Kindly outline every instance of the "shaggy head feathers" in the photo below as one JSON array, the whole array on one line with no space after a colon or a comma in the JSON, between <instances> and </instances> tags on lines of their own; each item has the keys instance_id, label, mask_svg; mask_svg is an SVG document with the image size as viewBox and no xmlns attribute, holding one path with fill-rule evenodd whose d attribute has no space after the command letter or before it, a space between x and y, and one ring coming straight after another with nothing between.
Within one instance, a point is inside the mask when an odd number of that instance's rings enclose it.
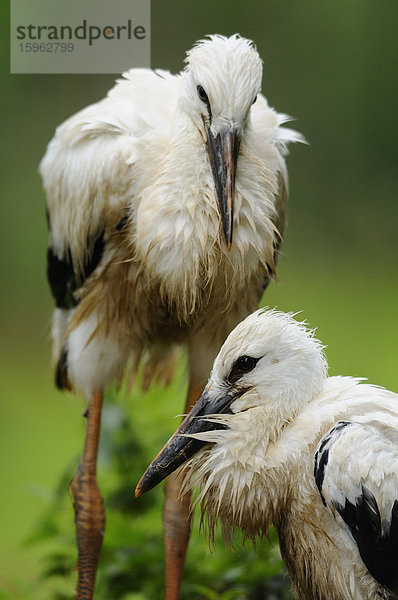
<instances>
[{"instance_id":1,"label":"shaggy head feathers","mask_svg":"<svg viewBox=\"0 0 398 600\"><path fill-rule=\"evenodd\" d=\"M314 336L314 332L308 329L306 323L296 321L292 315L273 310L260 309L242 321L228 337L214 363L211 379L216 385L223 385L235 361L243 355L258 359L256 367L239 379L239 386L249 390L232 406L233 412L238 412L248 405L245 397L248 393L254 405L273 405L274 409L288 410L291 414L319 393L327 372L327 365L323 352L323 346Z\"/></svg>"},{"instance_id":2,"label":"shaggy head feathers","mask_svg":"<svg viewBox=\"0 0 398 600\"><path fill-rule=\"evenodd\" d=\"M262 62L253 43L237 35L226 37L218 35L212 35L207 39L199 41L187 54L186 79L186 93L185 100L196 105L199 111L204 108L203 102L198 98L197 87L201 86L207 94L211 110L212 124L212 129L219 129L227 122L232 123L240 129L246 122L249 110L261 88L262 70Z\"/></svg>"},{"instance_id":3,"label":"shaggy head feathers","mask_svg":"<svg viewBox=\"0 0 398 600\"><path fill-rule=\"evenodd\" d=\"M236 327L226 340L215 361L207 389L210 397L214 398L228 394L238 396L231 406L232 414L223 414L208 418L226 426L226 428L200 433L192 436L215 444L199 452L187 465L186 487L191 488L197 485L200 491L198 499L202 507L202 519L207 525L212 538L216 521L220 517L224 533L229 540L233 526L239 526L251 537L265 532L272 519L276 496L272 494L273 485L269 486L272 470L265 475L267 452L277 444L283 430L310 401L322 391L327 374L327 365L321 344L303 322L296 321L292 314L260 309L249 316ZM233 383L229 383L229 376L238 357L247 356L257 359L256 366ZM280 480L275 482L275 488L282 484Z\"/></svg>"}]
</instances>

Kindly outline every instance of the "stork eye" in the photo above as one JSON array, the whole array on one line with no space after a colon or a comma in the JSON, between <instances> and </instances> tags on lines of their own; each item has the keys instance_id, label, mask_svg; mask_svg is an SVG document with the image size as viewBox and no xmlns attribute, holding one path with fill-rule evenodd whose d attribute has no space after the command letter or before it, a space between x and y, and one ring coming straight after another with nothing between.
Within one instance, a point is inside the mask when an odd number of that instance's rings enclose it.
<instances>
[{"instance_id":1,"label":"stork eye","mask_svg":"<svg viewBox=\"0 0 398 600\"><path fill-rule=\"evenodd\" d=\"M237 381L245 374L253 370L260 358L255 358L245 355L243 355L236 360L234 364L228 377L228 381L231 383L235 383Z\"/></svg>"},{"instance_id":2,"label":"stork eye","mask_svg":"<svg viewBox=\"0 0 398 600\"><path fill-rule=\"evenodd\" d=\"M209 103L208 97L203 87L199 85L197 87L198 95L201 101L206 102L204 103Z\"/></svg>"},{"instance_id":3,"label":"stork eye","mask_svg":"<svg viewBox=\"0 0 398 600\"><path fill-rule=\"evenodd\" d=\"M244 373L250 372L256 365L257 364L257 360L252 357L248 356L245 355L237 359L237 360L234 366L240 371Z\"/></svg>"}]
</instances>

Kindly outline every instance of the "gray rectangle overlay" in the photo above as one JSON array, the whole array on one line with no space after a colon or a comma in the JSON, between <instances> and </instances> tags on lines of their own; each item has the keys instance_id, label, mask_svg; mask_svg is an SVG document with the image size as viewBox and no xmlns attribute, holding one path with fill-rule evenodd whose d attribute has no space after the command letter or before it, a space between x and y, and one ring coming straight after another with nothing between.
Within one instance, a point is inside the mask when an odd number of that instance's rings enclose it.
<instances>
[{"instance_id":1,"label":"gray rectangle overlay","mask_svg":"<svg viewBox=\"0 0 398 600\"><path fill-rule=\"evenodd\" d=\"M70 0L66 2L55 0L11 0L11 29L10 33L11 55L11 73L120 73L132 67L150 67L150 0Z\"/></svg>"}]
</instances>

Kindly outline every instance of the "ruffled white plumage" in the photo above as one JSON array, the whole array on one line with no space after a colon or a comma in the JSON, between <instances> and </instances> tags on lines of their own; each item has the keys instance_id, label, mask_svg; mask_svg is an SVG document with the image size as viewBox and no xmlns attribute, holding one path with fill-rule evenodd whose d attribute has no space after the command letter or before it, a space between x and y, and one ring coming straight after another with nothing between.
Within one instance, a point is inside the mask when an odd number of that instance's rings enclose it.
<instances>
[{"instance_id":1,"label":"ruffled white plumage","mask_svg":"<svg viewBox=\"0 0 398 600\"><path fill-rule=\"evenodd\" d=\"M281 242L287 220L287 176L284 158L288 142L304 141L298 133L280 126L288 119L270 108L259 90L261 78L261 62L252 44L238 36L214 37L199 43L189 54L186 69L178 75L135 68L125 73L103 100L84 109L59 126L40 165L46 193L50 224L50 248L60 260L69 256L75 271L82 274L93 253L96 238L103 231L105 248L96 270L75 294L80 303L65 329L60 328L61 319L55 318L53 330L54 346L57 350L66 344L70 353L86 346L87 338L82 322L95 312L98 326L89 344L97 343L111 348L123 343L126 336L131 340L130 351L137 356L145 348L149 349L167 310L179 328L199 329L207 322L209 329L208 346L212 348L206 363L207 368L229 330L244 316L256 307L265 277L272 277L275 267L275 250ZM202 119L203 103L196 97L198 80L207 87L212 107L212 127L226 119L235 124L242 136L236 178L233 245L229 253L223 239L218 205L206 147L206 130ZM93 390L96 369L86 368L88 383L72 372L71 377L76 387ZM109 371L109 377L115 377L124 366L126 354L123 348L118 367L110 355L115 368ZM80 327L81 337L81 344L68 343L69 332ZM87 361L96 363L96 348L84 352ZM119 235L116 230L123 217L128 218L123 232ZM164 308L152 308L153 296L158 297ZM69 362L77 366L80 359L77 353ZM221 311L226 316L221 321L214 316ZM130 309L125 308L127 299L117 299L130 296ZM247 299L238 306L237 302L242 296ZM102 369L97 378L104 380ZM257 93L257 102L250 106Z\"/></svg>"}]
</instances>

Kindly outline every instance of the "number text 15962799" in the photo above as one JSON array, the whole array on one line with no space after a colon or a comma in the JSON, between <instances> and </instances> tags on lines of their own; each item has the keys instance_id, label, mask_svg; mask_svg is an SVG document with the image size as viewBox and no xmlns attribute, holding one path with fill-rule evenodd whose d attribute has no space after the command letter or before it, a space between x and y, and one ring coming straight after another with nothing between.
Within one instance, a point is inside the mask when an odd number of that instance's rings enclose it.
<instances>
[{"instance_id":1,"label":"number text 15962799","mask_svg":"<svg viewBox=\"0 0 398 600\"><path fill-rule=\"evenodd\" d=\"M34 42L19 43L20 51L26 53L70 53L74 51L74 44L71 42L42 42L40 43Z\"/></svg>"}]
</instances>

